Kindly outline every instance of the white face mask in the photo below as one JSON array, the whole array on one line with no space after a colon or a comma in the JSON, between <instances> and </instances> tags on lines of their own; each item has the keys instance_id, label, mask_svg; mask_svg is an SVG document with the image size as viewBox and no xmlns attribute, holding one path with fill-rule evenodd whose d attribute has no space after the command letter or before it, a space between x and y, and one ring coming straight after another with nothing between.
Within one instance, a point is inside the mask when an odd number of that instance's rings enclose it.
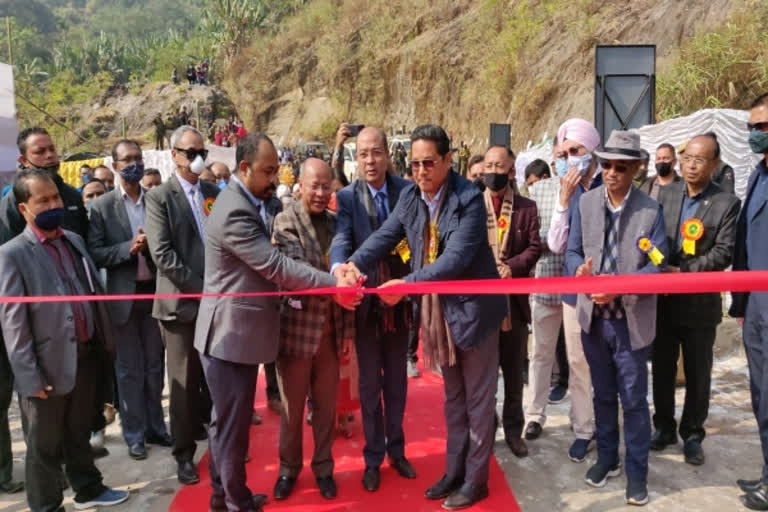
<instances>
[{"instance_id":1,"label":"white face mask","mask_svg":"<svg viewBox=\"0 0 768 512\"><path fill-rule=\"evenodd\" d=\"M586 175L588 169L589 169L592 159L592 155L589 153L581 156L572 156L572 155L568 157L567 166L569 169L573 168L577 168L579 172L582 176Z\"/></svg>"},{"instance_id":2,"label":"white face mask","mask_svg":"<svg viewBox=\"0 0 768 512\"><path fill-rule=\"evenodd\" d=\"M190 171L197 175L201 174L205 167L205 162L203 158L199 155L197 155L190 165Z\"/></svg>"}]
</instances>

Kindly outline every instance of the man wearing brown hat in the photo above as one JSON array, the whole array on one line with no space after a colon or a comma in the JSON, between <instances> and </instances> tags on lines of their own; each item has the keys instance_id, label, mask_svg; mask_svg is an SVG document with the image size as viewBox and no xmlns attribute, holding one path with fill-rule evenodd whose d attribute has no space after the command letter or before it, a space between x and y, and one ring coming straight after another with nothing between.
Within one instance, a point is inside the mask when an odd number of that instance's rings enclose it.
<instances>
[{"instance_id":1,"label":"man wearing brown hat","mask_svg":"<svg viewBox=\"0 0 768 512\"><path fill-rule=\"evenodd\" d=\"M647 364L649 348L655 336L656 295L617 295L594 293L577 295L577 312L582 331L582 342L593 383L598 460L586 473L586 483L596 487L604 487L607 478L620 475L618 408L620 396L623 411L627 477L626 502L635 505L643 505L648 502L647 479L651 429L649 408L647 400L648 378ZM576 276L655 273L660 272L666 263L667 243L662 212L658 203L632 186L633 178L639 169L642 158L639 135L630 132L614 131L602 151L594 152L600 160L604 185L583 194L570 229L566 257L566 273Z\"/></svg>"}]
</instances>

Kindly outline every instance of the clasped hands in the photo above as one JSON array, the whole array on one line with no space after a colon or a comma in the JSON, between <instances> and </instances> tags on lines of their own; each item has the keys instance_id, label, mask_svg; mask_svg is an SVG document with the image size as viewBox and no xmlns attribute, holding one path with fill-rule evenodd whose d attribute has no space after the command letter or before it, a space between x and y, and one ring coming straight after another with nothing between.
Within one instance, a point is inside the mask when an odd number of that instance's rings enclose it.
<instances>
[{"instance_id":1,"label":"clasped hands","mask_svg":"<svg viewBox=\"0 0 768 512\"><path fill-rule=\"evenodd\" d=\"M360 287L364 282L366 278L352 261L339 265L335 268L333 273L337 280L337 287ZM334 300L342 307L349 310L354 310L357 305L362 301L363 294L360 292L354 293L337 293ZM383 303L391 306L397 304L403 298L404 294L380 294L379 296ZM404 283L403 279L392 279L381 285L377 288L382 289Z\"/></svg>"},{"instance_id":2,"label":"clasped hands","mask_svg":"<svg viewBox=\"0 0 768 512\"><path fill-rule=\"evenodd\" d=\"M594 303L600 305L610 304L617 296L616 294L610 294L599 293L595 294L591 294L591 298ZM586 261L586 262L578 267L575 275L576 277L589 276L593 276L592 265L593 260L590 256Z\"/></svg>"},{"instance_id":3,"label":"clasped hands","mask_svg":"<svg viewBox=\"0 0 768 512\"><path fill-rule=\"evenodd\" d=\"M147 249L147 237L142 228L139 228L137 234L134 238L131 245L130 252L131 255L134 255Z\"/></svg>"}]
</instances>

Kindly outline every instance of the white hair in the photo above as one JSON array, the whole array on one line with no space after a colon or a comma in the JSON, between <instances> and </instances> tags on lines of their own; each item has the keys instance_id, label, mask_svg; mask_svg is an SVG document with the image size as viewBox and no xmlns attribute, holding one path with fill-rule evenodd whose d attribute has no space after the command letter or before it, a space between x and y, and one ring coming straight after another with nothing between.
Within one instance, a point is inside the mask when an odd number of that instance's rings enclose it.
<instances>
[{"instance_id":1,"label":"white hair","mask_svg":"<svg viewBox=\"0 0 768 512\"><path fill-rule=\"evenodd\" d=\"M194 132L201 140L205 141L205 139L199 131L195 128L191 126L187 125L183 125L176 129L175 129L170 138L170 145L171 149L174 149L181 138L188 132Z\"/></svg>"}]
</instances>

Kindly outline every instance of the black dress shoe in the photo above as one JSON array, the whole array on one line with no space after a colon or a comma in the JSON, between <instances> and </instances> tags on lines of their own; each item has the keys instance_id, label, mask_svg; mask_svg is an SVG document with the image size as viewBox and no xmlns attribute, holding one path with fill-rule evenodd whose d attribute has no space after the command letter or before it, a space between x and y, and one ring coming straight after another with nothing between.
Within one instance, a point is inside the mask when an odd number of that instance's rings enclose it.
<instances>
[{"instance_id":1,"label":"black dress shoe","mask_svg":"<svg viewBox=\"0 0 768 512\"><path fill-rule=\"evenodd\" d=\"M337 494L337 487L333 477L329 475L330 476L320 477L316 478L316 482L319 489L322 497L328 500L336 498Z\"/></svg>"},{"instance_id":2,"label":"black dress shoe","mask_svg":"<svg viewBox=\"0 0 768 512\"><path fill-rule=\"evenodd\" d=\"M366 467L363 476L362 482L363 486L367 491L371 492L375 492L379 488L380 484L380 471L378 467Z\"/></svg>"},{"instance_id":3,"label":"black dress shoe","mask_svg":"<svg viewBox=\"0 0 768 512\"><path fill-rule=\"evenodd\" d=\"M526 444L524 440L518 436L505 436L505 440L508 446L514 455L519 458L523 458L528 456L528 449Z\"/></svg>"},{"instance_id":4,"label":"black dress shoe","mask_svg":"<svg viewBox=\"0 0 768 512\"><path fill-rule=\"evenodd\" d=\"M178 469L177 474L179 482L185 485L190 485L198 483L200 480L198 472L194 464L190 461L184 461L178 463Z\"/></svg>"},{"instance_id":5,"label":"black dress shoe","mask_svg":"<svg viewBox=\"0 0 768 512\"><path fill-rule=\"evenodd\" d=\"M274 488L273 495L276 500L283 500L289 497L292 492L296 482L296 477L280 476L277 481Z\"/></svg>"},{"instance_id":6,"label":"black dress shoe","mask_svg":"<svg viewBox=\"0 0 768 512\"><path fill-rule=\"evenodd\" d=\"M760 479L753 480L739 479L736 483L742 491L747 492L751 492L757 490L762 482L762 480Z\"/></svg>"},{"instance_id":7,"label":"black dress shoe","mask_svg":"<svg viewBox=\"0 0 768 512\"><path fill-rule=\"evenodd\" d=\"M542 433L543 429L540 423L532 421L528 423L527 427L526 427L524 435L526 440L534 440L539 438Z\"/></svg>"},{"instance_id":8,"label":"black dress shoe","mask_svg":"<svg viewBox=\"0 0 768 512\"><path fill-rule=\"evenodd\" d=\"M408 460L403 456L398 458L389 460L389 463L392 468L394 468L401 477L409 479L413 479L417 478L417 474L412 466Z\"/></svg>"},{"instance_id":9,"label":"black dress shoe","mask_svg":"<svg viewBox=\"0 0 768 512\"><path fill-rule=\"evenodd\" d=\"M173 443L171 436L167 433L160 435L154 435L156 434L146 436L145 441L148 444L161 446L166 447L171 447Z\"/></svg>"},{"instance_id":10,"label":"black dress shoe","mask_svg":"<svg viewBox=\"0 0 768 512\"><path fill-rule=\"evenodd\" d=\"M768 511L768 484L762 483L755 489L742 497L742 501L748 509L753 510Z\"/></svg>"},{"instance_id":11,"label":"black dress shoe","mask_svg":"<svg viewBox=\"0 0 768 512\"><path fill-rule=\"evenodd\" d=\"M677 434L674 432L669 433L659 430L657 430L652 434L650 446L650 449L656 451L660 451L666 448L667 446L672 445L677 443Z\"/></svg>"},{"instance_id":12,"label":"black dress shoe","mask_svg":"<svg viewBox=\"0 0 768 512\"><path fill-rule=\"evenodd\" d=\"M147 451L144 443L136 443L129 446L128 454L131 458L135 460L143 460L147 458Z\"/></svg>"},{"instance_id":13,"label":"black dress shoe","mask_svg":"<svg viewBox=\"0 0 768 512\"><path fill-rule=\"evenodd\" d=\"M489 493L487 485L475 486L466 482L460 489L452 494L443 502L442 507L446 510L458 510L471 507L478 502L488 497Z\"/></svg>"},{"instance_id":14,"label":"black dress shoe","mask_svg":"<svg viewBox=\"0 0 768 512\"><path fill-rule=\"evenodd\" d=\"M227 512L228 510L224 496L211 495L209 506L209 512ZM260 510L261 507L267 503L268 499L267 495L263 494L252 494L253 506L256 510Z\"/></svg>"},{"instance_id":15,"label":"black dress shoe","mask_svg":"<svg viewBox=\"0 0 768 512\"><path fill-rule=\"evenodd\" d=\"M463 478L449 479L448 475L443 475L443 477L435 484L426 490L425 497L432 500L443 499L447 497L459 489L463 483Z\"/></svg>"},{"instance_id":16,"label":"black dress shoe","mask_svg":"<svg viewBox=\"0 0 768 512\"><path fill-rule=\"evenodd\" d=\"M703 450L701 446L701 441L697 439L689 439L685 441L683 450L686 463L694 465L700 465L704 464L705 458Z\"/></svg>"},{"instance_id":17,"label":"black dress shoe","mask_svg":"<svg viewBox=\"0 0 768 512\"><path fill-rule=\"evenodd\" d=\"M0 484L0 491L4 493L11 494L17 493L23 491L25 487L23 482L16 481L12 480L8 480L10 481Z\"/></svg>"}]
</instances>

